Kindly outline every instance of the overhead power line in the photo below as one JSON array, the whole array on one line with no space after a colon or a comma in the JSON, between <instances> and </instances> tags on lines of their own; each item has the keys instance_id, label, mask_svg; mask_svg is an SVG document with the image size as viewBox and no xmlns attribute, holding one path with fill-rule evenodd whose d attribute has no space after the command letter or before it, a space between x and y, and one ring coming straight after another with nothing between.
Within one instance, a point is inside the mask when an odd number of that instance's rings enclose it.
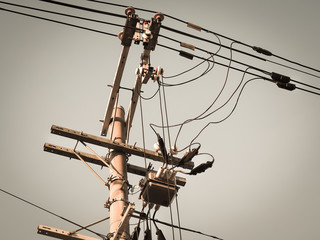
<instances>
[{"instance_id":1,"label":"overhead power line","mask_svg":"<svg viewBox=\"0 0 320 240\"><path fill-rule=\"evenodd\" d=\"M108 12L95 9L88 8L72 4L64 3L65 2L60 2L52 0L38 0L40 1L54 4L63 6L72 8L81 10L88 11L100 14L108 15L117 17L126 19L127 17L124 15Z\"/></svg>"},{"instance_id":2,"label":"overhead power line","mask_svg":"<svg viewBox=\"0 0 320 240\"><path fill-rule=\"evenodd\" d=\"M118 37L118 35L112 33L101 31L94 29L81 26L60 21L55 20L34 15L20 12L3 8L0 7L0 11L1 10L17 14L47 21L56 23L73 27L98 33L111 36L114 37ZM182 55L186 57L192 58L194 57L202 60L206 60L205 58L195 55L182 51L176 49L171 47L160 44L157 44L161 47L169 49L178 52ZM261 78L269 81L274 82L272 79L257 74L251 73L247 73L253 76ZM308 87L313 88L319 90L319 88L306 84L294 80L290 80L292 81ZM320 95L320 94L309 90L298 87L297 88L297 89L310 93L318 95ZM216 61L208 60L210 62L226 67L228 67L227 65ZM244 72L244 70L238 68L232 67L230 67L232 69L237 71ZM266 73L267 71L262 70L262 72ZM43 1L50 1L48 0L40 0ZM53 13L52 10L51 13Z\"/></svg>"},{"instance_id":3,"label":"overhead power line","mask_svg":"<svg viewBox=\"0 0 320 240\"><path fill-rule=\"evenodd\" d=\"M206 50L190 44L185 43L170 37L160 34L158 36L169 40L180 44L180 46L189 48L193 50L198 50L209 54L213 54L213 53ZM303 71L299 69L288 66L277 62L271 61L265 59L265 61L267 61L280 66L294 70L317 78L320 78L320 76L314 74L308 73L310 72ZM232 63L233 62L243 65L247 67L256 68L254 67L239 61L232 59ZM224 59L231 60L227 57L222 56L217 53L214 53L215 57L216 56ZM228 49L233 51L237 51L237 49L228 47ZM223 46L219 43L215 44L218 45L222 47ZM259 70L257 67L256 70ZM239 42L235 42L233 43L237 43Z\"/></svg>"},{"instance_id":4,"label":"overhead power line","mask_svg":"<svg viewBox=\"0 0 320 240\"><path fill-rule=\"evenodd\" d=\"M231 50L231 49L229 46L225 45L223 45L214 41L204 38L194 35L169 27L162 25L162 28L175 33L199 40L205 42L222 47L223 48ZM298 71L302 73L310 75L314 77L320 78L320 76L303 71L296 68L291 67L277 62L268 60L268 59L257 56L241 50L235 49L233 48L232 50L241 54L249 56L265 62L268 62L285 67L293 70ZM234 42L239 44L240 42L236 40L234 40ZM169 37L166 37L162 35L159 36L169 39ZM173 40L172 37L171 40Z\"/></svg>"},{"instance_id":5,"label":"overhead power line","mask_svg":"<svg viewBox=\"0 0 320 240\"><path fill-rule=\"evenodd\" d=\"M51 19L38 16L30 14L20 12L12 10L7 9L0 7L0 10L16 14L30 17L38 19L47 21L56 23L81 29L85 30L102 34L107 35L114 37L118 37L118 35L116 34L106 32L93 29L85 27L84 27L77 25L64 22Z\"/></svg>"},{"instance_id":6,"label":"overhead power line","mask_svg":"<svg viewBox=\"0 0 320 240\"><path fill-rule=\"evenodd\" d=\"M126 16L109 12L94 9L80 6L61 2L59 2L52 0L39 0L45 2L59 5L72 8L88 11L101 14L114 16L122 18L126 18ZM219 47L230 49L228 46L203 38L172 28L164 25L162 25L162 28L167 30L193 38L206 42L216 45L219 45ZM266 62L267 61L271 63L275 64L308 74L315 77L320 78L319 76L299 70L295 68L291 67L272 61L266 59L249 53L241 50L235 49L232 50L234 51ZM252 47L237 40L229 38L229 40L231 40L237 43L247 46L249 46L256 51L260 53L262 53L268 56L272 56L272 53L270 51L263 49L259 47ZM295 62L290 60L287 60L288 61L315 71L320 72L320 70L315 69ZM214 33L215 35L226 38L225 36L218 34ZM155 13L155 11L140 9L146 11ZM123 7L124 7L124 5L114 4L112 5L117 5ZM281 58L282 57L276 56L283 60L286 60L285 58ZM213 33L212 31L207 30L205 31Z\"/></svg>"},{"instance_id":7,"label":"overhead power line","mask_svg":"<svg viewBox=\"0 0 320 240\"><path fill-rule=\"evenodd\" d=\"M124 25L108 22L94 19L82 17L74 15L62 13L59 12L42 9L31 7L23 5L11 3L0 1L0 3L12 6L28 9L42 12L59 15L62 16L73 18L83 20L109 25L119 27L125 27Z\"/></svg>"},{"instance_id":8,"label":"overhead power line","mask_svg":"<svg viewBox=\"0 0 320 240\"><path fill-rule=\"evenodd\" d=\"M76 15L66 14L58 12L42 9L27 6L0 1L0 3L23 8L38 11L64 16L77 19L89 21L113 26L121 27L125 27L124 25L108 22L94 19L77 16ZM295 68L274 62L273 63L304 73L315 77L320 78L320 76L315 75ZM263 71L263 70L236 60L232 59L233 62L249 67L258 71L264 72ZM183 43L175 39L160 34L159 36L172 41L179 43L180 45L183 44ZM194 48L198 50L210 54L214 54L208 51L198 47ZM231 60L228 58L223 56L216 53L214 55L224 59ZM214 43L220 45L222 45L211 41L209 42ZM232 49L233 51L239 51L236 49ZM224 47L231 48L227 46L222 46ZM57 21L58 23L61 21ZM48 1L53 2L49 0L48 0ZM115 4L118 5L120 4ZM125 5L120 5L123 6ZM51 20L54 21L56 20Z\"/></svg>"},{"instance_id":9,"label":"overhead power line","mask_svg":"<svg viewBox=\"0 0 320 240\"><path fill-rule=\"evenodd\" d=\"M202 57L192 54L184 52L175 48L174 48L164 45L158 43L158 46L171 50L177 52L181 55L191 59L194 57L199 59L202 60L206 60L206 58ZM207 61L211 62L215 64L235 70L241 72L246 72L242 69L238 68L230 66L230 68L228 65L215 61L207 59ZM247 74L263 79L274 83L275 82L273 79L257 74L249 72ZM292 80L291 78L291 81L317 90L320 90L320 88L307 84L301 82L296 80ZM297 87L296 89L302 90L313 94L320 95L320 93L315 92L311 91L301 88ZM269 73L268 71L262 70L265 73Z\"/></svg>"},{"instance_id":10,"label":"overhead power line","mask_svg":"<svg viewBox=\"0 0 320 240\"><path fill-rule=\"evenodd\" d=\"M320 70L300 63L278 55L274 54L270 51L265 49L248 44L230 37L221 34L196 25L179 18L175 17L172 16L164 13L164 16L172 19L187 25L187 27L192 28L199 31L203 31L207 33L213 34L215 35L233 42L237 42L237 43L249 48L261 54L268 56L272 56L279 59L283 60L307 69L315 71L319 73L320 73ZM111 5L120 7L124 8L129 6L102 1L96 0L87 0L87 1L99 3L107 5ZM151 13L158 13L155 11L142 8L136 8L134 9ZM266 59L264 60L273 63L275 62ZM309 75L313 75L311 74L309 73Z\"/></svg>"}]
</instances>

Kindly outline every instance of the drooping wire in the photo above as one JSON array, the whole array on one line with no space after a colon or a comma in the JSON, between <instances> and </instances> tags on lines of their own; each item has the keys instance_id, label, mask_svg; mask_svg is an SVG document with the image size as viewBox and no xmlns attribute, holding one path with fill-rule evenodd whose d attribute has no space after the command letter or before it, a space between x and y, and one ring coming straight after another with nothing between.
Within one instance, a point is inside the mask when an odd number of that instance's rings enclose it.
<instances>
[{"instance_id":1,"label":"drooping wire","mask_svg":"<svg viewBox=\"0 0 320 240\"><path fill-rule=\"evenodd\" d=\"M253 78L245 82L240 91L235 104L233 108L229 114L227 116L220 120L216 121L212 121L206 124L192 140L190 144L194 142L207 127L212 124L216 124L221 123L228 119L234 112L239 102L240 97L244 89L247 85L249 83L256 80L261 79L259 78Z\"/></svg>"},{"instance_id":2,"label":"drooping wire","mask_svg":"<svg viewBox=\"0 0 320 240\"><path fill-rule=\"evenodd\" d=\"M83 226L57 214L42 207L38 205L24 199L18 196L0 188L0 192L1 191L6 194L17 199L30 205L43 211L48 213L65 221L77 226L90 232L98 236L103 239L105 238L105 235L98 233L87 228Z\"/></svg>"},{"instance_id":3,"label":"drooping wire","mask_svg":"<svg viewBox=\"0 0 320 240\"><path fill-rule=\"evenodd\" d=\"M193 70L205 63L207 62L208 64L208 61L204 60L202 61L196 65L186 70L176 74L169 76L163 76L164 80L165 79L175 78L180 76Z\"/></svg>"},{"instance_id":4,"label":"drooping wire","mask_svg":"<svg viewBox=\"0 0 320 240\"><path fill-rule=\"evenodd\" d=\"M208 61L204 60L203 61L197 64L189 69L186 70L180 73L170 76L163 76L164 79L174 78L180 76L193 70L206 62L208 63ZM214 60L213 56L219 55L217 54L220 52L221 48L221 41L219 37L217 35L216 37L220 45L216 52L215 53L211 53L207 51L204 52L212 56L213 62ZM175 42L178 42L181 46L182 42L179 41L172 38L168 38L171 40ZM163 37L163 35L158 35L161 36ZM197 49L196 47L195 49Z\"/></svg>"},{"instance_id":5,"label":"drooping wire","mask_svg":"<svg viewBox=\"0 0 320 240\"><path fill-rule=\"evenodd\" d=\"M212 61L212 66L210 65L211 61L208 61L212 58L213 59L213 56L214 55L209 55L211 56L201 62L200 64L202 64L206 62L208 65L206 69L200 75L188 80L178 83L170 83L172 84L161 82L160 84L163 86L168 87L172 87L181 86L195 81L199 79L207 74L213 69L214 65L214 60L213 60ZM184 73L189 71L190 69L184 72ZM197 67L199 65L198 63Z\"/></svg>"},{"instance_id":6,"label":"drooping wire","mask_svg":"<svg viewBox=\"0 0 320 240\"><path fill-rule=\"evenodd\" d=\"M158 83L157 87L158 85L157 91L150 97L143 97L140 93L140 97L144 100L150 100L154 98L158 93L160 90L160 86Z\"/></svg>"},{"instance_id":7,"label":"drooping wire","mask_svg":"<svg viewBox=\"0 0 320 240\"><path fill-rule=\"evenodd\" d=\"M200 120L198 119L204 115L204 114L210 110L220 97L222 94L226 86L228 79L231 65L232 61L232 50L230 50L230 59L226 74L225 80L222 87L217 96L214 100L205 111L200 114L196 117L192 119L189 119L185 121L181 124L176 137L175 142L175 146L176 146L178 138L182 129L182 128L185 124L195 120ZM232 42L230 46L230 49L232 49L232 47L235 42ZM191 147L191 143L189 146Z\"/></svg>"}]
</instances>

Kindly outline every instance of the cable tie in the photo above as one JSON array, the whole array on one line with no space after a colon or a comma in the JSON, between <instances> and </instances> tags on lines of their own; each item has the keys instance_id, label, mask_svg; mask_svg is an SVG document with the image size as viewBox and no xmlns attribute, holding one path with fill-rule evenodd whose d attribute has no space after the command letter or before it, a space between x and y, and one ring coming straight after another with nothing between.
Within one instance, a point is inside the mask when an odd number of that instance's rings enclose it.
<instances>
[{"instance_id":1,"label":"cable tie","mask_svg":"<svg viewBox=\"0 0 320 240\"><path fill-rule=\"evenodd\" d=\"M183 57L187 58L191 60L193 60L193 57L194 55L184 51L179 51L179 55Z\"/></svg>"},{"instance_id":2,"label":"cable tie","mask_svg":"<svg viewBox=\"0 0 320 240\"><path fill-rule=\"evenodd\" d=\"M290 77L280 74L273 72L271 73L270 74L271 78L276 82L289 83L291 79Z\"/></svg>"},{"instance_id":3,"label":"cable tie","mask_svg":"<svg viewBox=\"0 0 320 240\"><path fill-rule=\"evenodd\" d=\"M272 56L273 54L269 51L260 47L253 46L252 49L257 52L268 56Z\"/></svg>"},{"instance_id":4,"label":"cable tie","mask_svg":"<svg viewBox=\"0 0 320 240\"><path fill-rule=\"evenodd\" d=\"M189 22L187 23L187 27L191 28L195 30L200 31L202 30L202 27Z\"/></svg>"},{"instance_id":5,"label":"cable tie","mask_svg":"<svg viewBox=\"0 0 320 240\"><path fill-rule=\"evenodd\" d=\"M183 47L190 49L194 51L195 50L195 46L194 45L182 42L181 41L180 46Z\"/></svg>"}]
</instances>

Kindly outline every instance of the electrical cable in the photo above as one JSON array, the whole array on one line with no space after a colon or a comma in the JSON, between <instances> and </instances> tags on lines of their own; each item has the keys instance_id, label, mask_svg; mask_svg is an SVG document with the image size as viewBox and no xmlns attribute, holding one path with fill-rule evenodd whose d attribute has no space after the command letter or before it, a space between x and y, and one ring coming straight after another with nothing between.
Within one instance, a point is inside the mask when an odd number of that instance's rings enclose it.
<instances>
[{"instance_id":1,"label":"electrical cable","mask_svg":"<svg viewBox=\"0 0 320 240\"><path fill-rule=\"evenodd\" d=\"M142 105L141 94L140 97L140 111L141 123L142 133L143 143L144 157L145 169L147 169L146 151L144 150L146 150L145 137L145 130L144 125L143 110Z\"/></svg>"},{"instance_id":2,"label":"electrical cable","mask_svg":"<svg viewBox=\"0 0 320 240\"><path fill-rule=\"evenodd\" d=\"M125 25L118 24L104 21L88 18L78 16L74 15L57 12L48 10L31 7L18 4L9 3L1 1L0 2L0 3L23 8L38 11L47 13L54 14L67 17L74 18L82 20L90 21L92 22L104 24L119 27L125 27Z\"/></svg>"},{"instance_id":3,"label":"electrical cable","mask_svg":"<svg viewBox=\"0 0 320 240\"><path fill-rule=\"evenodd\" d=\"M0 10L7 11L13 13L31 17L39 19L57 23L64 25L71 26L77 28L103 34L115 37L118 37L118 35L93 29L80 26L63 22L51 19L41 17L29 14L19 12L3 8L0 8ZM305 86L313 88L319 90L320 88L317 88L310 85L306 84L293 80L291 81L296 82ZM298 87L297 89L310 93L319 95L320 94L313 92L315 91L311 91L301 88ZM179 51L175 49L170 47L159 44L158 43L159 46L167 48L171 50L177 51ZM191 55L193 56L200 59L204 60L204 58L195 55ZM225 66L227 65L218 62L214 62L219 65ZM243 71L236 68L232 67L232 69L240 71ZM270 80L271 79L263 78L266 80ZM251 73L249 74L253 75L255 74ZM257 76L259 75L254 75Z\"/></svg>"},{"instance_id":4,"label":"electrical cable","mask_svg":"<svg viewBox=\"0 0 320 240\"><path fill-rule=\"evenodd\" d=\"M179 230L180 240L182 240L181 224L180 218L180 214L178 202L178 197L177 194L175 200L176 198L176 204L177 214L178 224Z\"/></svg>"},{"instance_id":5,"label":"electrical cable","mask_svg":"<svg viewBox=\"0 0 320 240\"><path fill-rule=\"evenodd\" d=\"M35 204L20 197L11 193L0 188L0 192L1 191L8 195L28 204L41 210L48 213L65 221L77 226L90 232L98 236L103 239L105 238L105 235L98 233L87 228L66 218L61 216Z\"/></svg>"},{"instance_id":6,"label":"electrical cable","mask_svg":"<svg viewBox=\"0 0 320 240\"><path fill-rule=\"evenodd\" d=\"M165 90L164 86L162 87L163 97L164 106L165 114L166 124L168 127L169 123L168 114L167 103L166 99ZM170 130L171 129L167 128L167 132L168 138L169 147L171 147L171 143ZM171 165L172 163L172 156L170 153L169 160L171 157ZM162 75L160 78L162 83L163 83L163 80ZM168 195L169 197L169 194Z\"/></svg>"},{"instance_id":7,"label":"electrical cable","mask_svg":"<svg viewBox=\"0 0 320 240\"><path fill-rule=\"evenodd\" d=\"M260 79L258 78L253 78L245 82L245 83L242 87L238 96L235 104L233 108L229 114L225 117L222 119L218 121L212 121L206 124L192 140L191 143L193 143L207 127L212 124L217 124L223 122L229 118L234 112L237 106L241 95L244 89L247 85L247 84L251 82ZM229 98L228 102L230 100ZM219 108L220 109L222 106Z\"/></svg>"},{"instance_id":8,"label":"electrical cable","mask_svg":"<svg viewBox=\"0 0 320 240\"><path fill-rule=\"evenodd\" d=\"M80 6L67 3L55 1L53 0L38 0L40 1L53 4L62 6L76 9L81 10L87 11L100 14L112 16L120 18L127 18L127 16L114 13L104 11L90 8Z\"/></svg>"},{"instance_id":9,"label":"electrical cable","mask_svg":"<svg viewBox=\"0 0 320 240\"><path fill-rule=\"evenodd\" d=\"M268 78L254 73L248 72L248 74L253 76L256 77L261 78L268 81L273 82L275 81L270 78ZM320 90L320 88L312 86L313 85L306 84L299 81L298 81L291 79L291 81L305 86L319 90ZM158 43L158 46L161 47L171 50L172 51L179 52L181 51L174 48L164 45ZM306 91L307 92L318 95L320 94L312 91L309 91L301 88L297 88L297 89ZM240 72L244 72L244 70L234 67L230 66L232 67L229 68ZM216 61L214 63L221 66L225 67L229 67L227 65ZM192 54L193 57L203 60L206 58L195 55ZM209 59L208 61L210 61Z\"/></svg>"},{"instance_id":10,"label":"electrical cable","mask_svg":"<svg viewBox=\"0 0 320 240\"><path fill-rule=\"evenodd\" d=\"M298 69L282 64L272 61L266 60L273 63L274 64L291 69L314 77L319 78L320 78L320 76L315 75ZM245 63L232 59L232 61L236 63L244 66L249 67L258 71L268 74L269 73L261 69ZM161 37L169 40L180 44L181 47L182 43L180 41L170 37L168 37L164 35L159 34L160 38ZM197 50L204 52L208 54L213 54L213 53L201 48L194 46L194 49ZM230 59L224 56L218 54L218 52L217 51L214 55L223 59L230 60ZM237 43L239 42L234 42ZM236 49L231 49L234 50Z\"/></svg>"},{"instance_id":11,"label":"electrical cable","mask_svg":"<svg viewBox=\"0 0 320 240\"><path fill-rule=\"evenodd\" d=\"M86 30L111 36L116 37L118 36L115 34L110 33L97 30L80 26L50 19L37 16L29 14L19 12L3 8L0 8L0 10L22 15L35 18L65 25ZM296 89L304 91L308 93L319 95L320 95L319 93L298 87ZM174 51L180 51L175 49L164 45L159 44L157 45ZM260 77L266 80L274 82L272 80L258 75L257 74L249 73L251 75L258 77ZM309 85L307 85L300 82L297 82L303 85L317 89L320 89ZM226 65L215 61L216 64L226 67ZM239 71L244 71L237 68L232 67L232 69ZM204 58L194 55L193 56L195 57L203 60Z\"/></svg>"},{"instance_id":12,"label":"electrical cable","mask_svg":"<svg viewBox=\"0 0 320 240\"><path fill-rule=\"evenodd\" d=\"M175 143L175 147L177 143L177 140L181 132L182 128L184 125L185 124L195 120L199 120L204 114L210 110L220 97L224 90L228 80L230 69L233 57L232 54L232 47L235 42L232 42L230 45L230 59L227 70L226 75L226 77L222 87L217 96L211 104L207 107L205 111L200 114L196 117L191 119L189 119L183 122L180 126L180 127L176 136ZM242 82L242 80L239 85L240 86ZM238 88L237 88L234 93L236 92ZM192 144L188 145L191 146L191 145ZM232 93L232 95L231 98L233 95Z\"/></svg>"},{"instance_id":13,"label":"electrical cable","mask_svg":"<svg viewBox=\"0 0 320 240\"><path fill-rule=\"evenodd\" d=\"M202 65L204 63L209 61L203 60L203 61L192 67L191 68L184 71L180 73L174 75L168 76L163 76L164 80L165 79L175 78L189 72Z\"/></svg>"},{"instance_id":14,"label":"electrical cable","mask_svg":"<svg viewBox=\"0 0 320 240\"><path fill-rule=\"evenodd\" d=\"M249 67L255 70L263 73L270 76L271 72L266 71L256 67L246 64L242 62L231 59L229 59L226 57L216 54L216 56L229 60L230 60L236 63L243 65L247 67ZM298 83L305 86L316 89L316 90L320 90L320 88L312 86L308 84L303 83L299 81L291 79L292 82ZM197 49L204 52L211 54L213 54L205 50L200 48L195 48ZM201 59L205 59L202 57L200 57L193 54L189 54L193 57L199 58ZM218 62L215 62L219 65L226 66L225 64L222 64ZM230 47L227 47L231 50L235 51L235 49L231 49ZM174 39L172 39L173 41L178 42L180 42ZM238 70L239 69L233 68L234 69ZM179 51L179 52L181 51L177 50L175 51ZM159 43L158 45L160 45ZM163 44L162 46L164 46Z\"/></svg>"},{"instance_id":15,"label":"electrical cable","mask_svg":"<svg viewBox=\"0 0 320 240\"><path fill-rule=\"evenodd\" d=\"M206 62L209 63L205 60L203 60L203 61L193 67L182 72L171 76L164 76L162 77L166 79L173 78L180 76L193 70ZM214 62L214 60L213 56L215 56L219 54L217 53L221 50L221 46L220 46L216 52L214 53L212 53L208 51L203 51L206 53L210 55L211 55L211 56ZM183 44L183 43L179 41L172 38L167 37L171 40L180 44L181 47ZM219 41L220 45L221 45L221 40L220 40L218 36L216 36L218 41ZM165 37L162 35L158 35L163 37ZM166 36L165 38L167 38Z\"/></svg>"},{"instance_id":16,"label":"electrical cable","mask_svg":"<svg viewBox=\"0 0 320 240\"><path fill-rule=\"evenodd\" d=\"M236 49L232 49L235 51L242 54L258 59L263 61L268 62L275 64L301 72L315 77L320 78L320 76L315 75L298 69L282 64L280 64L276 62L267 60L267 59L248 53L241 50ZM211 41L207 39L196 36L185 32L162 25L162 28L172 32L199 40L210 43L216 45L218 45L218 43ZM303 66L312 70L320 72L320 70L319 70L312 68L306 66L292 61L290 61L288 62L299 64L297 65ZM220 44L220 48L221 47L228 49L229 49L229 47L225 45ZM240 42L235 40L235 42L240 43ZM169 39L169 37L165 37L168 39ZM160 36L164 37L163 35Z\"/></svg>"},{"instance_id":17,"label":"electrical cable","mask_svg":"<svg viewBox=\"0 0 320 240\"><path fill-rule=\"evenodd\" d=\"M90 21L98 23L105 24L113 26L121 27L125 27L124 25L103 21L87 18L77 16L73 15L56 12L42 9L30 7L17 4L9 3L1 1L0 2L1 3L6 4L8 5L20 7L33 10L40 11L53 14L69 17L70 17L83 20ZM275 64L276 64L307 74L315 77L320 78L320 76L319 76L312 74L281 64L275 62L271 62ZM162 37L182 44L179 41L169 37L164 36L165 35L158 35ZM196 49L201 51L209 53L209 52L203 49L196 47ZM248 65L238 61L232 60L235 62L249 67ZM226 59L226 57L219 55L216 52L215 55L217 55L219 57ZM53 1L50 0L50 2L52 2L56 3L57 2ZM219 44L219 45L221 49L221 41ZM251 68L255 68L252 66L250 66ZM73 7L76 5L72 5ZM261 70L259 69L257 68L257 70ZM68 6L70 5L68 4L67 4Z\"/></svg>"},{"instance_id":18,"label":"electrical cable","mask_svg":"<svg viewBox=\"0 0 320 240\"><path fill-rule=\"evenodd\" d=\"M213 62L212 66L210 65L210 61L207 61L211 58L213 59L213 55L210 56L210 57L202 61L200 64L204 64L202 63L207 62L208 66L207 67L204 71L203 73L202 73L198 76L191 79L187 80L183 82L173 84L163 83L159 83L163 86L168 87L172 87L184 85L190 83L199 79L204 76L212 70L214 66L214 60L211 61ZM187 70L188 71L191 69Z\"/></svg>"},{"instance_id":19,"label":"electrical cable","mask_svg":"<svg viewBox=\"0 0 320 240\"><path fill-rule=\"evenodd\" d=\"M153 221L166 226L171 227L178 229L182 229L181 230L190 232L194 233L208 237L220 240L224 240L221 238L217 237L213 235L208 234L200 232L201 231L194 230L189 228L181 227L174 225L171 224L163 221L161 221L157 219L152 219L152 221Z\"/></svg>"},{"instance_id":20,"label":"electrical cable","mask_svg":"<svg viewBox=\"0 0 320 240\"><path fill-rule=\"evenodd\" d=\"M205 42L210 43L216 45L217 45L220 47L225 48L230 50L230 47L221 44L207 39L205 38L199 37L182 31L163 25L161 27L166 30L172 32L182 35L199 40ZM267 60L263 58L246 52L236 49L233 50L235 51L242 54L258 59L264 61L266 61Z\"/></svg>"},{"instance_id":21,"label":"electrical cable","mask_svg":"<svg viewBox=\"0 0 320 240\"><path fill-rule=\"evenodd\" d=\"M17 14L20 14L26 16L37 18L43 20L49 21L57 23L82 29L91 31L108 35L116 37L118 36L115 34L104 32L97 30L84 27L55 20L41 17L24 13L19 12L7 9L1 8L0 9L1 10L2 10ZM42 11L63 15L70 17L80 18L81 19L88 20L90 19L75 16L73 15L60 14L56 12L48 11L34 8L28 7L25 8L30 8L30 9ZM317 88L312 86L308 84L306 84L293 80L292 81L303 85L309 87L314 88L318 90L320 90L320 88ZM108 24L116 26L122 26L124 25L120 25L106 22L100 21L96 21L98 22L106 24ZM314 92L303 89L297 88L297 89L305 91L310 93L314 93ZM8 4L22 7L26 7L25 6L13 4ZM0 1L0 3L6 3L1 1ZM95 21L97 20L92 20L91 18L91 21ZM257 68L256 68L257 70L261 70ZM255 68L255 67L250 66L253 68ZM192 55L196 57L198 56Z\"/></svg>"},{"instance_id":22,"label":"electrical cable","mask_svg":"<svg viewBox=\"0 0 320 240\"><path fill-rule=\"evenodd\" d=\"M225 39L229 40L233 42L236 42L253 50L268 56L273 56L280 59L305 68L318 72L320 72L320 70L305 65L274 54L267 50L257 47L251 45L232 38L204 28L183 20L176 17L171 16L167 14L164 14L164 16L172 19L187 25L189 27L199 31L203 31ZM320 78L320 76L319 76L303 71L276 62L261 58L257 56L250 54L253 57L259 58L260 60L267 61L271 63L276 64L310 75L315 77ZM127 7L124 5L116 4L108 2L106 2L95 0L86 0L88 1L105 4L121 7ZM156 11L140 8L134 8L140 11L143 11L151 13L157 13ZM174 30L178 33L185 35L184 32L178 30ZM166 30L173 31L173 29L168 27L162 26L163 28L167 28L168 29ZM206 39L201 39L204 40ZM241 51L244 54L243 52Z\"/></svg>"},{"instance_id":23,"label":"electrical cable","mask_svg":"<svg viewBox=\"0 0 320 240\"><path fill-rule=\"evenodd\" d=\"M161 89L160 88L159 94L160 112L161 116L162 126L164 126L164 118L162 102L161 91ZM171 203L169 207L171 223L173 224L173 217ZM166 157L164 157L165 163L166 164L162 166L165 168L167 168L168 164L168 160L167 155ZM165 99L165 95L164 98L165 112L166 116L167 117L167 113ZM165 130L166 129L162 128L163 132L163 137L165 143ZM175 237L174 230L172 227L172 232L173 240L175 240ZM168 131L168 138L170 142L170 135ZM167 119L166 117L167 122L168 125L168 117ZM171 194L168 194L168 198L170 195ZM159 80L158 83L159 84L160 84ZM164 89L163 87L163 91L164 93ZM169 189L168 187L168 191L169 193ZM165 155L164 152L163 155ZM168 181L167 182L168 184Z\"/></svg>"},{"instance_id":24,"label":"electrical cable","mask_svg":"<svg viewBox=\"0 0 320 240\"><path fill-rule=\"evenodd\" d=\"M35 10L45 12L59 15L64 16L70 17L83 20L110 25L120 27L126 27L123 25L117 24L104 21L97 20L93 19L76 16L75 15L65 14L57 12L41 9L25 6L17 4L9 3L1 1L0 2L1 3L9 5L21 7L23 8ZM310 75L314 77L320 78L320 76L315 75L301 70L272 61L268 60L265 60L275 64L276 64L299 72ZM160 36L175 41L179 42L178 41L168 37L161 35L158 36ZM195 48L202 51L206 51L205 50L197 48ZM220 43L219 44L221 49L221 41L218 39ZM224 58L225 57L215 54L218 56L222 58ZM244 63L238 62L239 64L243 64ZM52 2L57 3L54 1L49 1ZM72 5L73 7L76 5ZM237 43L241 43L239 42L237 41ZM212 33L215 35L217 34ZM124 6L122 5L121 5L122 7Z\"/></svg>"},{"instance_id":25,"label":"electrical cable","mask_svg":"<svg viewBox=\"0 0 320 240\"><path fill-rule=\"evenodd\" d=\"M162 103L161 92L161 88L159 91L159 100L160 114L162 126L164 126L164 117ZM164 167L166 168L168 164L168 162L167 155L166 157L164 152L162 152L164 161L163 166ZM165 144L165 130L166 129L162 128L163 132L162 135L163 133L163 141ZM158 84L160 84L159 81ZM164 148L166 147L164 146L163 146Z\"/></svg>"},{"instance_id":26,"label":"electrical cable","mask_svg":"<svg viewBox=\"0 0 320 240\"><path fill-rule=\"evenodd\" d=\"M102 34L107 35L114 37L118 37L118 35L116 34L106 32L93 29L84 27L77 25L72 24L59 21L47 18L41 17L34 15L20 12L12 10L7 9L0 7L0 10L9 12L14 13L16 14L30 17L43 20L60 24L77 28L90 31L93 32Z\"/></svg>"},{"instance_id":27,"label":"electrical cable","mask_svg":"<svg viewBox=\"0 0 320 240\"><path fill-rule=\"evenodd\" d=\"M158 85L158 88L156 92L150 97L145 97L141 96L141 93L140 95L141 99L142 99L147 101L152 99L157 95L160 90L160 85Z\"/></svg>"}]
</instances>

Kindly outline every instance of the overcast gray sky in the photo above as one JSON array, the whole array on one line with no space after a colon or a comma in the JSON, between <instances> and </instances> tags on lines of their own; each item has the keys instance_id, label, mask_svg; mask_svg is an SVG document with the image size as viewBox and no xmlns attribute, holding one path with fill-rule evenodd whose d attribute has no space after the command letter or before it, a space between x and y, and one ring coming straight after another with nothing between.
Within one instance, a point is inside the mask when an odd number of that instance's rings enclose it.
<instances>
[{"instance_id":1,"label":"overcast gray sky","mask_svg":"<svg viewBox=\"0 0 320 240\"><path fill-rule=\"evenodd\" d=\"M88 224L108 216L108 211L103 206L108 197L108 190L81 162L43 152L43 144L47 142L73 149L75 141L50 134L50 127L54 124L95 135L99 134L110 91L108 84L112 84L121 50L121 44L117 38L11 13L0 11L0 47L1 147L0 188L8 191L82 225ZM212 154L216 160L214 166L203 174L187 177L187 184L179 190L178 198L181 226L193 229L228 240L243 240L318 239L320 235L319 223L320 219L320 147L320 97L297 89L292 92L280 89L273 83L262 80L256 80L249 83L244 89L234 113L223 123L210 125L195 141L201 143L200 152ZM290 0L198 1L117 1L122 4L162 12L248 44L263 47L280 56L319 69L320 38L319 21L320 2L315 0L303 1ZM217 96L225 81L227 69L215 64L213 69L203 77L189 84L166 89L169 124L175 124L196 116L205 110ZM36 227L40 224L71 231L77 228L73 225L0 192L0 219L1 239L46 239L36 233ZM233 58L270 72L278 72L300 82L320 87L319 78L271 63L271 61L297 68L319 76L320 73L297 66L273 57L266 57L236 43L234 48L271 60L266 62L233 52ZM158 46L151 54L151 65L164 67L164 76L170 76L188 69L201 62L180 57L178 53ZM180 149L186 146L209 121L217 121L228 115L234 106L238 91L228 105L206 119L188 124L183 129L177 143ZM156 138L148 123L161 124L158 96L149 101L143 101L143 115L147 148L152 149ZM34 0L25 1L10 0L10 2L122 24L123 19L68 9ZM139 58L143 48L141 44L131 47L121 86L132 88L135 81L135 70L139 65ZM7 6L1 3L1 7L47 17L116 34L120 32L121 28L82 21ZM242 73L231 70L225 90L213 109L218 108L230 97L242 78ZM166 17L163 25L218 42L214 35L188 29L185 25ZM192 44L212 52L217 52L218 46L181 36L162 29L161 34ZM130 142L143 147L140 113L139 107L134 119ZM67 2L120 14L124 14L124 9L80 0L66 1ZM179 78L165 79L167 83L177 83L189 80L205 71L207 63ZM150 97L157 89L157 84L150 80L143 88L143 96ZM120 104L127 110L130 100L130 91L120 90ZM170 222L169 208L161 208L157 215L158 219ZM181 50L180 45L159 37L159 43ZM95 230L107 235L109 226L108 222L97 225ZM203 236L182 232L182 239L208 239ZM144 159L131 156L129 162L144 167ZM209 160L209 156L201 155L194 159L196 165ZM177 207L175 202L172 207L174 224L178 224ZM154 14L136 10L141 18L150 19ZM135 194L130 199L140 211L141 202ZM171 228L161 226L168 239L173 239ZM129 175L130 184L138 184L140 177ZM108 175L108 169L95 168L105 179ZM223 48L218 54L229 57L230 51ZM178 132L175 127L170 132L172 142ZM91 146L101 155L107 150ZM222 44L229 46L231 42L221 38ZM203 52L195 51L196 55L207 57ZM179 232L175 230L175 238L179 239ZM245 75L245 82L253 77ZM226 60L214 59L227 64ZM246 67L232 64L242 69Z\"/></svg>"}]
</instances>

